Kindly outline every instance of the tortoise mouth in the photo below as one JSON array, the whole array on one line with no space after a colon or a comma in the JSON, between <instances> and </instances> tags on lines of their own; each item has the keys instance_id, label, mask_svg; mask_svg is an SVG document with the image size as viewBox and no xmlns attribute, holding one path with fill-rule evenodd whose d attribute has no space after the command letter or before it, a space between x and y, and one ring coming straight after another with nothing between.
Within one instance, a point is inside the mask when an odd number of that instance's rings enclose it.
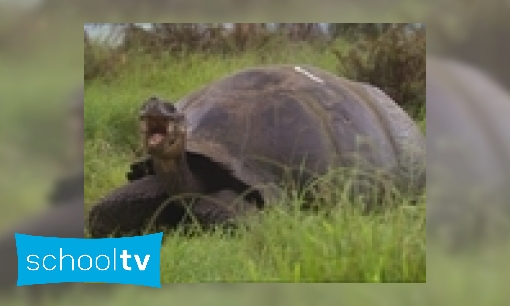
<instances>
[{"instance_id":1,"label":"tortoise mouth","mask_svg":"<svg viewBox=\"0 0 510 306\"><path fill-rule=\"evenodd\" d=\"M148 148L154 150L159 149L157 148L163 149L174 144L177 140L178 136L175 128L176 122L171 118L167 116L147 116L141 118L141 129L145 139L144 139Z\"/></svg>"}]
</instances>

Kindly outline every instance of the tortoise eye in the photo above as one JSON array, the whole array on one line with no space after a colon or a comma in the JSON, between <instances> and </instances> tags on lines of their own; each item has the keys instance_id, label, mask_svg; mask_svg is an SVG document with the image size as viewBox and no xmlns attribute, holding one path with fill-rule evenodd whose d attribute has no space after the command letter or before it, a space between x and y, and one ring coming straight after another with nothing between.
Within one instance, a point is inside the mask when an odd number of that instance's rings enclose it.
<instances>
[{"instance_id":1,"label":"tortoise eye","mask_svg":"<svg viewBox=\"0 0 510 306\"><path fill-rule=\"evenodd\" d=\"M176 112L176 108L175 107L172 103L168 102L163 102L163 106L167 112L172 113Z\"/></svg>"}]
</instances>

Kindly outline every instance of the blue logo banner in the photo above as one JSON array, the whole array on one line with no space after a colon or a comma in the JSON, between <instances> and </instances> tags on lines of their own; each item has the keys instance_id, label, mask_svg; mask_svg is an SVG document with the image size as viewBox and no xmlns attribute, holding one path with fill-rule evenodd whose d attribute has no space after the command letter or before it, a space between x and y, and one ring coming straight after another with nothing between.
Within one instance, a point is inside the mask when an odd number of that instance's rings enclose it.
<instances>
[{"instance_id":1,"label":"blue logo banner","mask_svg":"<svg viewBox=\"0 0 510 306\"><path fill-rule=\"evenodd\" d=\"M75 282L89 282L127 284L161 288L160 277L160 255L163 233L159 233L141 236L130 237L93 239L83 238L63 238L34 236L15 233L18 261L18 286L52 283Z\"/></svg>"}]
</instances>

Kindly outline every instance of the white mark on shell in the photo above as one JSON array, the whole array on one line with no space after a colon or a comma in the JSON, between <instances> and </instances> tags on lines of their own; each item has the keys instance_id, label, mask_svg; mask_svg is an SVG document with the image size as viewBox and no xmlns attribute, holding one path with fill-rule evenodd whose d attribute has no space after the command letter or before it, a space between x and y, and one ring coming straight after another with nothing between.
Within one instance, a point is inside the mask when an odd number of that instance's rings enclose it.
<instances>
[{"instance_id":1,"label":"white mark on shell","mask_svg":"<svg viewBox=\"0 0 510 306\"><path fill-rule=\"evenodd\" d=\"M315 76L309 72L302 68L298 66L296 66L294 67L295 71L299 72L305 75L314 81L319 83L323 83L324 81L321 79Z\"/></svg>"}]
</instances>

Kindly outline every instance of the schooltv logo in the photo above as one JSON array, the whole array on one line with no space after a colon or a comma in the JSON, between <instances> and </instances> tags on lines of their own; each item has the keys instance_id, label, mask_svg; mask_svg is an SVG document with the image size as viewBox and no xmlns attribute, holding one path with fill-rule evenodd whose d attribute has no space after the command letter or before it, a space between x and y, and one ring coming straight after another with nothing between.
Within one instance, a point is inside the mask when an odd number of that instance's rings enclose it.
<instances>
[{"instance_id":1,"label":"schooltv logo","mask_svg":"<svg viewBox=\"0 0 510 306\"><path fill-rule=\"evenodd\" d=\"M159 233L141 236L116 238L87 239L83 238L63 238L34 236L15 233L18 261L18 286L53 283L74 282L90 282L128 284L161 288L160 277L160 252L163 233Z\"/></svg>"}]
</instances>

